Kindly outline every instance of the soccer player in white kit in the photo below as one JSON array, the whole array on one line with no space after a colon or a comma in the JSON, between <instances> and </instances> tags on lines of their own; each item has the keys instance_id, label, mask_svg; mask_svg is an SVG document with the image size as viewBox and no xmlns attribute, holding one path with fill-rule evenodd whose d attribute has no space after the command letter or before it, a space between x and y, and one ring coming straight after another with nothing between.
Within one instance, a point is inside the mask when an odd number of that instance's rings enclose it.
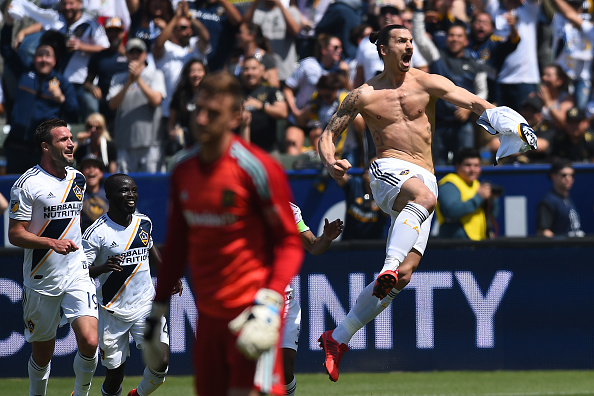
<instances>
[{"instance_id":1,"label":"soccer player in white kit","mask_svg":"<svg viewBox=\"0 0 594 396\"><path fill-rule=\"evenodd\" d=\"M24 336L32 345L32 354L28 363L28 370L30 383L29 396L45 395L51 367L51 360L55 346L56 332L62 318L69 322L76 336L78 348L73 365L75 375L74 396L88 395L97 362L97 303L95 287L89 275L85 255L80 247L82 240L80 218L86 184L84 175L72 167L74 146L72 135L63 120L51 119L40 124L36 130L34 137L36 147L41 151L40 163L27 171L16 181L11 189L8 236L11 244L25 249L23 268L23 316L25 324Z\"/></svg>"},{"instance_id":2,"label":"soccer player in white kit","mask_svg":"<svg viewBox=\"0 0 594 396\"><path fill-rule=\"evenodd\" d=\"M99 342L101 361L106 368L106 377L101 389L103 396L121 396L126 359L130 355L129 336L132 335L138 348L143 348L146 319L150 312L155 291L152 281L149 264L159 265L161 261L159 253L152 241L152 222L147 216L136 212L138 197L138 189L133 179L125 174L114 174L107 178L104 185L106 196L109 202L109 210L92 224L83 234L83 246L89 266L90 275L99 279L100 284L97 290L99 309ZM128 396L143 396L151 394L165 381L169 360L169 348L164 346L161 363L155 367L146 366L139 386L128 393ZM162 344L169 345L169 338L165 317L160 317L161 325L157 327L160 332L159 337ZM181 281L174 292L181 292Z\"/></svg>"},{"instance_id":3,"label":"soccer player in white kit","mask_svg":"<svg viewBox=\"0 0 594 396\"><path fill-rule=\"evenodd\" d=\"M284 324L281 347L283 352L283 364L287 391L287 395L292 395L296 394L296 380L294 376L294 367L298 345L298 341L301 319L301 308L299 303L295 298L293 289L289 283L285 291L285 310L283 318ZM333 240L339 236L344 228L343 223L339 218L330 223L326 218L323 232L320 237L316 237L302 219L301 210L297 205L290 203L303 246L310 254L319 255L326 251Z\"/></svg>"}]
</instances>

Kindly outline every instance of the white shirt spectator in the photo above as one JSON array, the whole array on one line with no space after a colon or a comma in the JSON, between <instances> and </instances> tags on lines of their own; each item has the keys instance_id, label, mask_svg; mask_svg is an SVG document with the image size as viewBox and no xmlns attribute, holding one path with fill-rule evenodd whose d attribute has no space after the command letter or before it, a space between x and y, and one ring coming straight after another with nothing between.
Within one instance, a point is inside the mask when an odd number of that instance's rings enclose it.
<instances>
[{"instance_id":1,"label":"white shirt spectator","mask_svg":"<svg viewBox=\"0 0 594 396\"><path fill-rule=\"evenodd\" d=\"M163 100L161 105L164 117L169 117L169 110L170 102L180 77L183 67L188 60L195 58L201 60L206 66L207 62L206 56L210 50L210 46L206 53L201 53L198 49L197 44L199 37L192 37L187 47L183 47L168 40L164 44L165 51L163 57L155 61L156 68L162 71L164 75L167 96Z\"/></svg>"},{"instance_id":2,"label":"white shirt spectator","mask_svg":"<svg viewBox=\"0 0 594 396\"><path fill-rule=\"evenodd\" d=\"M540 4L539 0L527 0L521 6L512 11L516 13L517 19L517 23L516 28L521 39L515 51L508 55L502 67L498 77L498 82L504 84L540 84L540 74L538 65L537 46L537 26ZM505 15L509 12L500 7L500 0L489 0L486 5L486 10L495 22L495 29L494 34L504 37L508 37L510 32L510 28Z\"/></svg>"},{"instance_id":3,"label":"white shirt spectator","mask_svg":"<svg viewBox=\"0 0 594 396\"><path fill-rule=\"evenodd\" d=\"M110 44L106 34L104 28L96 22L95 18L84 12L79 20L72 24L68 29L68 35L75 36L79 38L83 43L95 45L99 45L105 48L109 48ZM68 76L68 81L74 84L83 84L87 76L87 66L92 53L78 50L71 52L71 56L62 75ZM60 19L65 21L61 14Z\"/></svg>"},{"instance_id":4,"label":"white shirt spectator","mask_svg":"<svg viewBox=\"0 0 594 396\"><path fill-rule=\"evenodd\" d=\"M565 18L559 14L555 14L552 21L553 33L553 54L560 54L555 58L555 63L559 64L571 79L590 80L593 55L592 52L592 43L588 37L584 34L582 29L587 28L587 24L592 24L588 21L584 21L581 28L576 28ZM561 49L558 45L562 45Z\"/></svg>"}]
</instances>

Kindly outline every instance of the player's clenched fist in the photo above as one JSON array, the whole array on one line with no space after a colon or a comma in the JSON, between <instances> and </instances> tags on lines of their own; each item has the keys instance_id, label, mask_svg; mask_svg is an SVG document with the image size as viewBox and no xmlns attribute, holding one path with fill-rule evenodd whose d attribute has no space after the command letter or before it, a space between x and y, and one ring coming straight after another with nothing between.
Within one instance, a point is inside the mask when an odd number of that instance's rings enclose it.
<instances>
[{"instance_id":1,"label":"player's clenched fist","mask_svg":"<svg viewBox=\"0 0 594 396\"><path fill-rule=\"evenodd\" d=\"M67 239L63 240L53 240L51 246L52 249L58 253L61 254L65 255L75 251L78 250L78 246L71 240Z\"/></svg>"},{"instance_id":2,"label":"player's clenched fist","mask_svg":"<svg viewBox=\"0 0 594 396\"><path fill-rule=\"evenodd\" d=\"M346 159L341 159L336 161L333 165L328 167L328 169L330 176L336 180L341 179L352 166L348 160Z\"/></svg>"},{"instance_id":3,"label":"player's clenched fist","mask_svg":"<svg viewBox=\"0 0 594 396\"><path fill-rule=\"evenodd\" d=\"M245 309L241 314L229 323L229 328L234 334L238 334L237 345L238 349L248 358L254 360L258 358L261 354L267 351L276 344L279 338L282 310L284 306L284 297L279 293L269 289L261 289L256 293L254 305Z\"/></svg>"}]
</instances>

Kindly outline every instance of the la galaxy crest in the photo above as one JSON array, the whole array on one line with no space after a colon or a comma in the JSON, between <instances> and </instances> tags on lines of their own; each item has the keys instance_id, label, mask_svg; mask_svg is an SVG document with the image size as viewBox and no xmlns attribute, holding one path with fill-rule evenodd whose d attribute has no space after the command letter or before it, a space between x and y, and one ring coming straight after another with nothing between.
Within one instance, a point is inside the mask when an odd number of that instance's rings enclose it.
<instances>
[{"instance_id":1,"label":"la galaxy crest","mask_svg":"<svg viewBox=\"0 0 594 396\"><path fill-rule=\"evenodd\" d=\"M27 328L31 335L34 331L35 327L35 323L30 319L29 319L26 324Z\"/></svg>"},{"instance_id":2,"label":"la galaxy crest","mask_svg":"<svg viewBox=\"0 0 594 396\"><path fill-rule=\"evenodd\" d=\"M72 191L79 200L82 200L83 198L83 193L81 189L78 185L79 184L74 184Z\"/></svg>"},{"instance_id":3,"label":"la galaxy crest","mask_svg":"<svg viewBox=\"0 0 594 396\"><path fill-rule=\"evenodd\" d=\"M16 213L18 211L19 207L19 201L15 200L10 202L10 209L11 213Z\"/></svg>"},{"instance_id":4,"label":"la galaxy crest","mask_svg":"<svg viewBox=\"0 0 594 396\"><path fill-rule=\"evenodd\" d=\"M222 196L222 206L225 207L230 207L234 206L235 202L235 192L231 190L224 190Z\"/></svg>"},{"instance_id":5,"label":"la galaxy crest","mask_svg":"<svg viewBox=\"0 0 594 396\"><path fill-rule=\"evenodd\" d=\"M140 229L140 231L138 234L138 236L141 241L144 245L147 245L149 241L149 233L142 229Z\"/></svg>"},{"instance_id":6,"label":"la galaxy crest","mask_svg":"<svg viewBox=\"0 0 594 396\"><path fill-rule=\"evenodd\" d=\"M410 172L410 170L406 169L408 170L404 170L399 173L399 175L404 176L404 175L408 175Z\"/></svg>"}]
</instances>

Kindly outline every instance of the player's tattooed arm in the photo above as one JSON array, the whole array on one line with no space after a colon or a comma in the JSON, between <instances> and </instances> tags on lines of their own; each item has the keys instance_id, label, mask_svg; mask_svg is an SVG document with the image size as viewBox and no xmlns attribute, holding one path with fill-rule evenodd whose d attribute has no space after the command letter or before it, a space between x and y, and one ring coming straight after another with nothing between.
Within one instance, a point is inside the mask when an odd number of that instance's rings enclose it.
<instances>
[{"instance_id":1,"label":"player's tattooed arm","mask_svg":"<svg viewBox=\"0 0 594 396\"><path fill-rule=\"evenodd\" d=\"M348 127L359 113L358 107L358 103L361 93L361 89L356 89L358 90L351 91L345 98L336 113L334 114L326 128L332 135L333 143L337 140L342 132Z\"/></svg>"},{"instance_id":2,"label":"player's tattooed arm","mask_svg":"<svg viewBox=\"0 0 594 396\"><path fill-rule=\"evenodd\" d=\"M318 143L319 150L319 154L323 164L327 166L331 165L335 163L335 143L340 135L352 122L359 112L358 107L361 95L361 89L351 91L345 98L337 111L332 117L323 132Z\"/></svg>"}]
</instances>

